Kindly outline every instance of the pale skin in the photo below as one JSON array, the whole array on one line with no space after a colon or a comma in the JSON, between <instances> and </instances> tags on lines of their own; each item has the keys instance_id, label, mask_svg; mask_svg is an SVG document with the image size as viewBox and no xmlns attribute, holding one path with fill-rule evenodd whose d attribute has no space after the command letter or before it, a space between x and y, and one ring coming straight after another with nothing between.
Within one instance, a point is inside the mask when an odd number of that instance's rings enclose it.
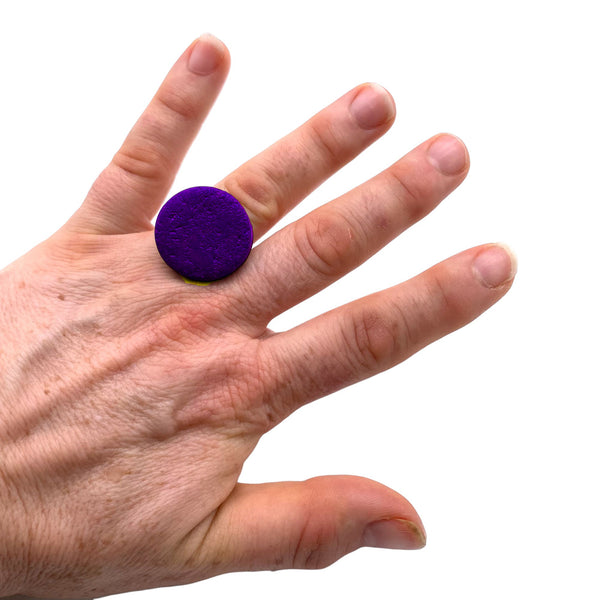
<instances>
[{"instance_id":1,"label":"pale skin","mask_svg":"<svg viewBox=\"0 0 600 600\"><path fill-rule=\"evenodd\" d=\"M305 481L250 485L237 482L242 466L262 435L304 404L394 366L429 343L473 320L509 291L515 272L514 260L504 247L490 244L463 251L410 280L330 311L289 331L273 332L267 325L276 316L348 273L427 213L463 181L469 167L468 153L460 140L444 133L429 139L370 180L269 236L264 234L312 190L389 129L396 115L393 100L384 89L370 83L356 87L283 139L216 184L236 196L249 213L256 241L248 261L232 276L206 286L189 285L161 261L154 244L152 219L169 193L176 172L226 78L230 57L222 42L205 35L186 48L113 159L96 180L80 208L58 232L0 273L2 344L0 350L0 596L20 595L43 598L90 598L137 589L189 583L230 571L324 567L361 546L414 549L424 546L426 536L419 515L405 498L382 484L355 476L324 476Z\"/></svg>"}]
</instances>

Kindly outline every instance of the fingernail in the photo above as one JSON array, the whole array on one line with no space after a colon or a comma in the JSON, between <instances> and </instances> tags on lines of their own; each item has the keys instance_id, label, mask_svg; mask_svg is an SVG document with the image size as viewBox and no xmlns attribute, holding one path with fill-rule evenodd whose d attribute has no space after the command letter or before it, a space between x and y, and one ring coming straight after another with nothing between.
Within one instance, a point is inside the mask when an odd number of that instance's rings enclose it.
<instances>
[{"instance_id":1,"label":"fingernail","mask_svg":"<svg viewBox=\"0 0 600 600\"><path fill-rule=\"evenodd\" d=\"M351 112L361 128L366 129L372 129L380 126L389 121L393 116L395 111L395 107L392 99L389 93L381 86L377 84L372 83L362 86L352 101L350 107Z\"/></svg>"},{"instance_id":2,"label":"fingernail","mask_svg":"<svg viewBox=\"0 0 600 600\"><path fill-rule=\"evenodd\" d=\"M205 34L197 39L188 60L188 68L193 72L199 75L208 75L215 71L222 61L225 54L225 48L222 42L210 34Z\"/></svg>"},{"instance_id":3,"label":"fingernail","mask_svg":"<svg viewBox=\"0 0 600 600\"><path fill-rule=\"evenodd\" d=\"M487 247L477 254L473 263L473 267L475 274L484 286L491 288L496 288L513 279L517 270L517 261L515 256L509 248L502 244L497 244Z\"/></svg>"},{"instance_id":4,"label":"fingernail","mask_svg":"<svg viewBox=\"0 0 600 600\"><path fill-rule=\"evenodd\" d=\"M395 549L419 549L425 546L426 542L425 532L414 523L408 520L398 519L386 519L370 523L363 532L362 542L362 546Z\"/></svg>"},{"instance_id":5,"label":"fingernail","mask_svg":"<svg viewBox=\"0 0 600 600\"><path fill-rule=\"evenodd\" d=\"M467 151L465 146L460 139L452 135L444 134L436 138L430 146L428 150L428 158L430 163L439 171L445 175L455 175L461 172L465 167L467 160Z\"/></svg>"}]
</instances>

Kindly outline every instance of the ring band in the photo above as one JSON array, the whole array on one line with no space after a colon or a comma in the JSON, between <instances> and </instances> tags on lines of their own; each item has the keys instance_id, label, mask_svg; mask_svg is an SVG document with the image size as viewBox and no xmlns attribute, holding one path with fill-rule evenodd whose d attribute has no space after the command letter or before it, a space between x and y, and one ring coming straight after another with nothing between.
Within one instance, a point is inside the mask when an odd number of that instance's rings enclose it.
<instances>
[{"instance_id":1,"label":"ring band","mask_svg":"<svg viewBox=\"0 0 600 600\"><path fill-rule=\"evenodd\" d=\"M157 216L155 224L155 241L159 254L167 265L185 278L195 282L209 282L225 278L237 270L247 259L253 243L253 229L246 211L233 195L214 187L192 187L183 190L171 197L164 205Z\"/></svg>"}]
</instances>

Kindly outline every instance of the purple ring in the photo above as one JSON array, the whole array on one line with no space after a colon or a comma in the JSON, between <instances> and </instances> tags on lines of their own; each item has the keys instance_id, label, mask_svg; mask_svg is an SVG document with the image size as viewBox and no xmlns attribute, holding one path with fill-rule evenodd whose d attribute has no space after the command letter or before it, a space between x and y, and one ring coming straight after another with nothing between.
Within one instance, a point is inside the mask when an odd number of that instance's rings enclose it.
<instances>
[{"instance_id":1,"label":"purple ring","mask_svg":"<svg viewBox=\"0 0 600 600\"><path fill-rule=\"evenodd\" d=\"M164 205L157 216L155 226L155 240L158 251L165 263L179 274L192 281L207 282L222 279L237 270L247 259L253 243L253 232L250 220L243 206L230 194L217 188L209 187L192 187L181 191L169 199Z\"/></svg>"}]
</instances>

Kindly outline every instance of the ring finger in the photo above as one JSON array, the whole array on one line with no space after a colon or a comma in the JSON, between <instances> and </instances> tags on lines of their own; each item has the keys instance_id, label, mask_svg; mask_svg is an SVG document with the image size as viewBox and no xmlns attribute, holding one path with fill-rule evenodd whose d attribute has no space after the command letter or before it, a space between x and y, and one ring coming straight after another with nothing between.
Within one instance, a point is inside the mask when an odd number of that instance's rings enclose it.
<instances>
[{"instance_id":1,"label":"ring finger","mask_svg":"<svg viewBox=\"0 0 600 600\"><path fill-rule=\"evenodd\" d=\"M423 143L382 173L339 198L328 203L288 226L255 248L247 265L239 274L236 284L241 288L247 313L257 315L259 327L265 327L272 318L316 293L359 265L411 225L431 211L440 201L462 182L468 170L468 155L464 145L457 137L442 134Z\"/></svg>"}]
</instances>

